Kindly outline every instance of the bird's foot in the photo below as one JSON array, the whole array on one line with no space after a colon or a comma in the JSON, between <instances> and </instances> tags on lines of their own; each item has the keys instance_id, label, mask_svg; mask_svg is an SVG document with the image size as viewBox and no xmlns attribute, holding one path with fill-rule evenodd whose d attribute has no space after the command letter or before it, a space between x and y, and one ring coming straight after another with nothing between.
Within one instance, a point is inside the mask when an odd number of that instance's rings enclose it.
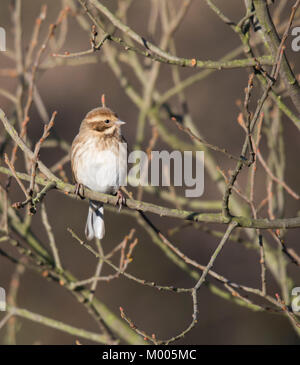
<instances>
[{"instance_id":1,"label":"bird's foot","mask_svg":"<svg viewBox=\"0 0 300 365\"><path fill-rule=\"evenodd\" d=\"M84 188L82 184L80 183L76 183L75 191L74 194L78 196L82 199L84 199Z\"/></svg>"},{"instance_id":2,"label":"bird's foot","mask_svg":"<svg viewBox=\"0 0 300 365\"><path fill-rule=\"evenodd\" d=\"M116 206L119 205L119 213L121 210L122 206L126 204L126 199L121 190L119 189L116 195L117 197L116 204L115 204Z\"/></svg>"}]
</instances>

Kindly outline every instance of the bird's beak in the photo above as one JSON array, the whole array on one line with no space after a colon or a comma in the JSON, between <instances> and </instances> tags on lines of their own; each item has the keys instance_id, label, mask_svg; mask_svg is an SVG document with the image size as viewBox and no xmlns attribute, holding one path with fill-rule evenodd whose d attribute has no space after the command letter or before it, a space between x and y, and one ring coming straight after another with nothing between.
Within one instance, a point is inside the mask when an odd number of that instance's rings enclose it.
<instances>
[{"instance_id":1,"label":"bird's beak","mask_svg":"<svg viewBox=\"0 0 300 365\"><path fill-rule=\"evenodd\" d=\"M118 125L122 125L126 123L125 122L120 120L116 120L118 121L114 122Z\"/></svg>"}]
</instances>

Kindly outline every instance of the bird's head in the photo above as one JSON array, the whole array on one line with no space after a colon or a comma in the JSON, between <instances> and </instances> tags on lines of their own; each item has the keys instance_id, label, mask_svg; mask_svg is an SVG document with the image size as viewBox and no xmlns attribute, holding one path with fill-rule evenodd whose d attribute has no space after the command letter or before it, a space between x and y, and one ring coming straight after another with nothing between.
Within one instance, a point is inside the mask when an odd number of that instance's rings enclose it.
<instances>
[{"instance_id":1,"label":"bird's head","mask_svg":"<svg viewBox=\"0 0 300 365\"><path fill-rule=\"evenodd\" d=\"M113 111L106 107L100 107L94 109L87 113L82 123L81 128L91 130L102 134L107 136L115 134L116 132L120 132L121 125L126 123L118 118L117 114L113 112Z\"/></svg>"}]
</instances>

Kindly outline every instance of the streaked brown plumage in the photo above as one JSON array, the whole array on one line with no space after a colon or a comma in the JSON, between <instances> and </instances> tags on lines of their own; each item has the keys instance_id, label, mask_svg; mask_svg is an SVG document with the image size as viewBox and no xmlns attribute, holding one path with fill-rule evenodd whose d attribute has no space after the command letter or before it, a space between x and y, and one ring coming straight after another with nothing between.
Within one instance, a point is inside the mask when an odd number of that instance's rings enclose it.
<instances>
[{"instance_id":1,"label":"streaked brown plumage","mask_svg":"<svg viewBox=\"0 0 300 365\"><path fill-rule=\"evenodd\" d=\"M92 190L104 193L113 194L118 191L120 185L125 179L127 171L126 154L126 146L120 144L125 142L121 134L121 130L120 126L124 124L113 111L105 107L93 109L86 115L81 124L79 132L72 143L71 154L71 162L74 178L77 184L82 184ZM97 238L102 239L104 235L103 204L95 201L90 201L88 217L85 231L88 239Z\"/></svg>"}]
</instances>

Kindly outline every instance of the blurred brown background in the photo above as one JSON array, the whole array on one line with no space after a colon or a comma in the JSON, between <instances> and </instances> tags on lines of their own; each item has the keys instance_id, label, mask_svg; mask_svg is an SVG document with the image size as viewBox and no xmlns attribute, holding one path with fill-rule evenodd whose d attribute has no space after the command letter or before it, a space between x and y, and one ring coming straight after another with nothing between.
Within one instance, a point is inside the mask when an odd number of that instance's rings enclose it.
<instances>
[{"instance_id":1,"label":"blurred brown background","mask_svg":"<svg viewBox=\"0 0 300 365\"><path fill-rule=\"evenodd\" d=\"M59 135L70 143L78 131L79 125L86 112L100 103L101 94L105 92L107 103L127 124L122 130L130 145L134 142L137 118L137 109L128 98L105 62L79 66L57 67L47 70L38 81L38 87L49 113L58 110L55 129ZM213 295L206 287L202 287L199 296L200 319L198 325L179 344L300 344L299 339L285 317L272 314L254 312ZM239 154L242 141L240 128L235 121L239 112L235 103L238 98L242 98L248 76L246 70L226 70L217 72L186 90L190 112L206 139L212 143L229 149L232 154ZM190 322L192 312L190 296L161 292L151 288L141 286L122 277L117 280L98 284L96 296L118 315L120 305L140 328L161 338L166 338L179 332ZM119 243L132 227L136 228L139 242L128 270L137 276L162 285L173 285L179 287L189 287L194 284L189 277L169 262L132 218L119 214L106 211L106 235L102 243L107 251ZM217 60L240 43L238 37L216 17L203 1L196 0L193 4L175 37L178 55L193 58ZM56 238L63 265L68 268L81 280L93 275L96 263L95 259L72 239L66 228L70 227L83 237L87 210L86 202L74 201L52 190L46 199L50 221L55 228ZM80 305L65 290L27 270L22 278L18 298L18 306L76 326L94 331L98 330L97 326ZM260 276L259 257L255 251L246 249L237 243L229 242L217 260L215 270L236 282L255 287L259 286ZM172 238L173 242L189 256L202 264L206 264L218 241L199 231L187 229ZM74 344L74 338L66 334L23 319L18 319L19 329L17 339L19 344ZM286 180L297 192L300 185L298 135L293 124L286 119L285 127L287 163ZM24 45L28 45L34 23L42 4L48 4L47 24L54 22L61 7L60 0L26 0L23 5ZM75 20L69 17L69 31L63 51L75 52L89 49L89 37L77 24ZM135 0L129 13L128 22L133 29L147 37L146 19L149 15L149 0ZM244 15L244 7L241 0L215 1L231 19L238 20ZM7 1L0 1L0 23L7 31L7 47L13 49L12 25ZM7 289L14 267L11 263L0 257L0 286ZM38 140L42 130L40 117L33 107L29 127L29 134L33 141ZM40 157L46 165L50 166L63 156L63 151L43 149ZM170 84L170 66L163 64L158 84L161 91L166 90ZM205 175L205 191L201 199L220 199L220 194ZM178 225L178 221L152 216L154 222L166 233L168 228ZM292 230L285 236L289 246L299 251L299 230ZM34 231L41 239L46 237L38 213L34 218ZM300 206L288 197L286 217L295 216ZM14 93L15 80L2 77L0 86ZM292 53L288 44L288 50L292 63L296 64L296 72L300 72L300 54ZM12 109L12 104L0 95L0 106L9 116ZM225 170L235 165L220 155L216 155L218 163ZM289 263L289 272L295 281L295 286L300 286L300 277L295 268ZM23 198L14 181L10 196L13 201ZM278 289L267 273L268 291L273 297ZM10 67L12 63L0 52L0 68ZM261 199L265 193L265 184L257 185L256 195ZM182 79L196 71L182 68L180 72ZM144 201L161 202L146 193ZM115 1L102 1L111 9L115 9ZM173 98L170 103L178 111L177 99ZM160 140L156 149L167 148ZM0 331L0 342L2 344L5 330ZM44 25L41 38L45 36L47 29ZM174 125L170 122L168 126L175 133ZM132 74L128 68L126 75L131 78ZM258 169L258 183L262 173ZM151 137L151 129L146 131Z\"/></svg>"}]
</instances>

